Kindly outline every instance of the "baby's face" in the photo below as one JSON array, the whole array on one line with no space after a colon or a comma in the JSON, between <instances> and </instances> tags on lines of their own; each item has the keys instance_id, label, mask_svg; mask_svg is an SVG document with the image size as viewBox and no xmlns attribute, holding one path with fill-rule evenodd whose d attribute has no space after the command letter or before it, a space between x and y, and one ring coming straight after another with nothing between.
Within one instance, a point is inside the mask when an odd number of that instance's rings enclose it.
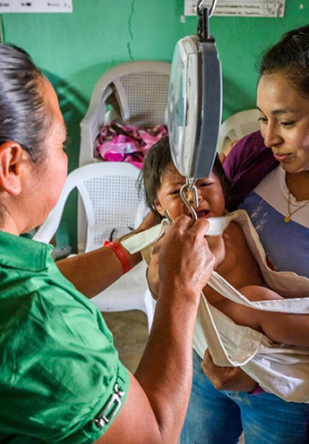
<instances>
[{"instance_id":1,"label":"baby's face","mask_svg":"<svg viewBox=\"0 0 309 444\"><path fill-rule=\"evenodd\" d=\"M161 181L161 186L157 194L157 198L155 204L157 211L164 217L164 210L168 210L172 219L184 214L191 215L181 198L180 193L180 189L186 182L185 178L180 175L172 163L171 163L163 175ZM225 207L225 201L221 184L218 178L212 173L209 178L201 179L196 182L196 186L198 194L198 207L194 208L199 218L202 217L218 217L224 215ZM193 195L191 191L187 193L187 198L190 204L194 206L193 201Z\"/></svg>"}]
</instances>

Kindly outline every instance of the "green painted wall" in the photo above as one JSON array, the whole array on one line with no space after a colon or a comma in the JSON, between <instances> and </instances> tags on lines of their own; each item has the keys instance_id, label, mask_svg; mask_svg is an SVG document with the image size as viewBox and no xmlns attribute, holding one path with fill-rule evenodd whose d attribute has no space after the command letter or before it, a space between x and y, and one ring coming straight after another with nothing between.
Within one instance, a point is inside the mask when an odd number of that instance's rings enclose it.
<instances>
[{"instance_id":1,"label":"green painted wall","mask_svg":"<svg viewBox=\"0 0 309 444\"><path fill-rule=\"evenodd\" d=\"M2 21L5 41L16 44L27 50L56 88L68 128L70 142L68 147L69 165L70 170L77 168L79 149L79 124L87 109L93 88L100 76L114 65L127 61L148 59L170 61L176 41L182 37L196 32L197 17L186 17L184 23L181 19L184 9L184 0L73 0L73 14L2 14ZM309 22L309 8L308 1L286 0L285 18L274 18L212 17L210 21L211 34L215 36L222 63L223 71L224 104L223 119L238 111L254 107L257 77L255 65L262 51L272 44L286 31ZM70 225L73 218L75 202L73 199L68 210ZM76 241L74 235L70 242L74 245Z\"/></svg>"}]
</instances>

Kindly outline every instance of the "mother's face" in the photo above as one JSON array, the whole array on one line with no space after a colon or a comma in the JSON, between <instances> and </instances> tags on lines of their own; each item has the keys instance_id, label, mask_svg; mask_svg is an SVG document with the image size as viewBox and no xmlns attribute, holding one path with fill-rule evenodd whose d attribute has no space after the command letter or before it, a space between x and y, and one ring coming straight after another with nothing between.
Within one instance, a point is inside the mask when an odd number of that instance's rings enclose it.
<instances>
[{"instance_id":1,"label":"mother's face","mask_svg":"<svg viewBox=\"0 0 309 444\"><path fill-rule=\"evenodd\" d=\"M266 74L262 76L259 82L257 92L257 107L260 112L260 123L261 133L264 139L266 146L272 149L274 156L280 163L283 169L290 173L296 173L309 170L309 99L294 88L291 85L283 75L279 74Z\"/></svg>"}]
</instances>

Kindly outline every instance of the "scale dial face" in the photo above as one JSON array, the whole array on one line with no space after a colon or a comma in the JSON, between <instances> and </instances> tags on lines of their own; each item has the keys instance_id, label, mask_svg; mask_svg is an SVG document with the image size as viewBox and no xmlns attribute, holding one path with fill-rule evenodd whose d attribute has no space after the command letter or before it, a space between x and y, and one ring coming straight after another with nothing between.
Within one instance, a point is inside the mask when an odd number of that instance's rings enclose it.
<instances>
[{"instance_id":1,"label":"scale dial face","mask_svg":"<svg viewBox=\"0 0 309 444\"><path fill-rule=\"evenodd\" d=\"M198 61L197 36L189 36L177 42L174 52L171 73L169 88L168 105L168 125L171 150L173 161L180 174L186 177L190 177L190 173L192 169L192 161L195 150L198 144L198 136L197 131L200 126L200 118L201 114L199 106L198 95Z\"/></svg>"},{"instance_id":2,"label":"scale dial face","mask_svg":"<svg viewBox=\"0 0 309 444\"><path fill-rule=\"evenodd\" d=\"M192 180L207 177L211 174L216 152L217 141L221 122L222 100L222 83L221 66L214 39L201 42L196 35L186 37L177 42L174 53L171 72L168 103L168 126L170 138L171 155L174 163L180 174Z\"/></svg>"}]
</instances>

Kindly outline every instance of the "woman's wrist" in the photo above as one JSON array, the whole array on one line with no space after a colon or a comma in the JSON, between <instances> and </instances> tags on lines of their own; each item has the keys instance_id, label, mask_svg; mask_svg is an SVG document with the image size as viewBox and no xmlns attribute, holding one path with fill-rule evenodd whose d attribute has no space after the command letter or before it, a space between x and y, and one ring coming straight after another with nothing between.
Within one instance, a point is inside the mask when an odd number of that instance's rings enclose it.
<instances>
[{"instance_id":1,"label":"woman's wrist","mask_svg":"<svg viewBox=\"0 0 309 444\"><path fill-rule=\"evenodd\" d=\"M117 257L122 266L123 274L124 274L131 270L134 265L132 265L130 256L133 256L120 244L122 243L105 241L103 246L107 248L110 248Z\"/></svg>"}]
</instances>

